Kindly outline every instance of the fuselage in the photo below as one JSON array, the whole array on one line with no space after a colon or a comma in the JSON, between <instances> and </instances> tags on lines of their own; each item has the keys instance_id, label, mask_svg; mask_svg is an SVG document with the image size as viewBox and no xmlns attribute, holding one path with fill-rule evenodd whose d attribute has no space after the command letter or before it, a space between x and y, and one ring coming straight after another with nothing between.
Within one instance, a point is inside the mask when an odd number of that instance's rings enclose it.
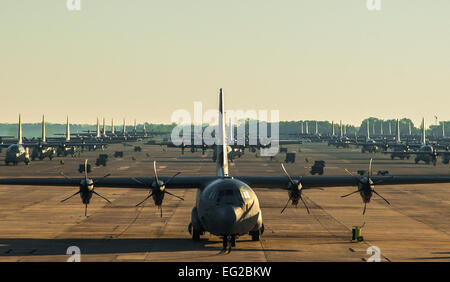
<instances>
[{"instance_id":1,"label":"fuselage","mask_svg":"<svg viewBox=\"0 0 450 282\"><path fill-rule=\"evenodd\" d=\"M20 162L24 162L27 164L30 162L30 158L28 150L22 145L20 144L11 144L7 149L5 158L5 162L8 166L9 163L16 164Z\"/></svg>"},{"instance_id":2,"label":"fuselage","mask_svg":"<svg viewBox=\"0 0 450 282\"><path fill-rule=\"evenodd\" d=\"M245 183L236 179L229 177L219 178L210 183L202 189L198 190L197 194L196 203L197 219L201 226L202 230L218 236L239 235L249 234L249 232L260 230L262 227L262 215L257 197L253 190Z\"/></svg>"},{"instance_id":3,"label":"fuselage","mask_svg":"<svg viewBox=\"0 0 450 282\"><path fill-rule=\"evenodd\" d=\"M47 157L51 160L56 154L56 150L55 148L44 144L34 148L32 153L31 156L34 161L36 157L41 160L42 160Z\"/></svg>"},{"instance_id":4,"label":"fuselage","mask_svg":"<svg viewBox=\"0 0 450 282\"><path fill-rule=\"evenodd\" d=\"M419 161L423 161L426 163L434 162L434 164L436 160L436 156L434 154L434 148L430 145L424 145L418 150L419 154L416 155L415 161L416 163Z\"/></svg>"}]
</instances>

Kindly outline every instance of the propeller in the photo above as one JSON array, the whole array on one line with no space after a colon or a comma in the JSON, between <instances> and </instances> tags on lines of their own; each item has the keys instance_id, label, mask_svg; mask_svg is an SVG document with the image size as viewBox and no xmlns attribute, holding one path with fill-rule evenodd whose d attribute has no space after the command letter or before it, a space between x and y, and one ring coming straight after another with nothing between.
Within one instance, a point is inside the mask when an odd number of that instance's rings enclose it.
<instances>
[{"instance_id":1,"label":"propeller","mask_svg":"<svg viewBox=\"0 0 450 282\"><path fill-rule=\"evenodd\" d=\"M172 193L168 191L167 192L166 185L168 184L178 175L182 172L178 172L165 182L160 180L157 173L156 161L155 160L153 164L154 170L154 181L151 183L150 188L149 195L142 201L135 205L137 206L141 205L151 197L153 197L155 204L160 210L160 215L162 218L162 204L164 197L165 194L172 196L181 200L185 199ZM147 185L146 184L135 178L132 179L135 181L143 185Z\"/></svg>"},{"instance_id":2,"label":"propeller","mask_svg":"<svg viewBox=\"0 0 450 282\"><path fill-rule=\"evenodd\" d=\"M289 181L288 192L289 197L284 207L281 211L282 214L287 207L290 201L291 203L297 207L298 202L300 199L303 203L309 215L310 213L309 209L308 207L302 196L302 190L301 179L299 180L293 180L287 172L283 164L281 164L282 169L286 175Z\"/></svg>"},{"instance_id":3,"label":"propeller","mask_svg":"<svg viewBox=\"0 0 450 282\"><path fill-rule=\"evenodd\" d=\"M374 193L384 200L386 203L390 205L390 202L378 193L374 188L375 184L379 184L379 183L383 182L383 180L379 180L375 182L372 179L372 165L373 159L371 158L369 162L369 167L367 173L367 177L358 177L354 175L347 169L344 170L350 175L354 177L358 182L358 190L357 190L345 195L340 196L344 198L351 195L356 193L360 193L363 201L364 202L363 215L365 214L366 210L367 203L370 202L371 196L372 198L372 193Z\"/></svg>"},{"instance_id":4,"label":"propeller","mask_svg":"<svg viewBox=\"0 0 450 282\"><path fill-rule=\"evenodd\" d=\"M93 179L88 178L87 169L88 160L86 158L84 165L84 179L81 179L79 186L79 191L64 199L60 202L64 202L68 200L74 196L80 194L82 201L83 204L85 204L85 216L87 216L87 211L88 205L90 202L91 197L92 199L92 195L96 195L105 200L109 203L111 203L107 198L94 191L94 185L98 183L103 179L111 175L107 174L101 178L95 181L91 180ZM64 177L68 179L74 179L67 176L62 172L60 174Z\"/></svg>"}]
</instances>

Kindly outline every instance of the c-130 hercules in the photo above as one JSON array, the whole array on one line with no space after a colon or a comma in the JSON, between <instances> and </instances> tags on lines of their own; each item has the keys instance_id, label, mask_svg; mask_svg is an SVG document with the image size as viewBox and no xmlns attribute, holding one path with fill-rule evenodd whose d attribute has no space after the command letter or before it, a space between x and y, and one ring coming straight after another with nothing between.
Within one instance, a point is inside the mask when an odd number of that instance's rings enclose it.
<instances>
[{"instance_id":1,"label":"c-130 hercules","mask_svg":"<svg viewBox=\"0 0 450 282\"><path fill-rule=\"evenodd\" d=\"M198 240L205 232L222 237L224 250L228 250L235 245L237 237L249 234L254 241L258 241L264 230L263 218L258 198L251 186L259 188L286 189L288 193L288 204L297 205L301 199L309 213L301 193L306 189L322 187L358 186L357 190L366 204L373 195L375 184L383 185L433 183L450 183L450 176L370 176L366 177L350 176L318 176L292 177L285 171L286 176L245 176L233 177L229 175L228 167L227 150L224 117L224 98L220 88L219 103L218 143L217 147L218 155L217 161L216 176L186 176L158 177L156 173L156 163L154 163L155 177L104 178L88 178L87 175L83 178L0 178L0 185L28 185L51 186L79 186L79 190L76 194L80 195L86 207L93 194L100 195L94 191L94 184L99 187L132 188L149 189L149 194L144 201L151 197L158 208L162 206L165 194L176 196L167 189L197 189L195 205L192 210L189 228L193 240Z\"/></svg>"}]
</instances>

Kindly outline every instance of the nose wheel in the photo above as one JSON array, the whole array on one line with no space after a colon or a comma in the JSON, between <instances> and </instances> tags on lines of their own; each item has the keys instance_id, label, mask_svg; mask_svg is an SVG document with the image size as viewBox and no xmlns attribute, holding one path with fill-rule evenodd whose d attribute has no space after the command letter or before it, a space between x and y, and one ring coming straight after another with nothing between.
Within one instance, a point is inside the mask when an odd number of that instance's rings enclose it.
<instances>
[{"instance_id":1,"label":"nose wheel","mask_svg":"<svg viewBox=\"0 0 450 282\"><path fill-rule=\"evenodd\" d=\"M234 235L223 236L223 248L224 250L228 250L232 248L230 247L235 247L236 240L236 236Z\"/></svg>"}]
</instances>

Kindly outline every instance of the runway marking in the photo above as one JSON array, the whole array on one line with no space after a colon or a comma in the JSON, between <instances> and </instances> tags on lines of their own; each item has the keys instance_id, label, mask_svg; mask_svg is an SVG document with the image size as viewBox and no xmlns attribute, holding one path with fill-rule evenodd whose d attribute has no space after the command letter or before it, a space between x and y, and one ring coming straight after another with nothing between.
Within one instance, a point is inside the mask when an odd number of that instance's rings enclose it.
<instances>
[{"instance_id":1,"label":"runway marking","mask_svg":"<svg viewBox=\"0 0 450 282\"><path fill-rule=\"evenodd\" d=\"M130 166L121 166L123 167L119 167L118 170L122 170L120 171L125 170L126 170L130 168Z\"/></svg>"}]
</instances>

